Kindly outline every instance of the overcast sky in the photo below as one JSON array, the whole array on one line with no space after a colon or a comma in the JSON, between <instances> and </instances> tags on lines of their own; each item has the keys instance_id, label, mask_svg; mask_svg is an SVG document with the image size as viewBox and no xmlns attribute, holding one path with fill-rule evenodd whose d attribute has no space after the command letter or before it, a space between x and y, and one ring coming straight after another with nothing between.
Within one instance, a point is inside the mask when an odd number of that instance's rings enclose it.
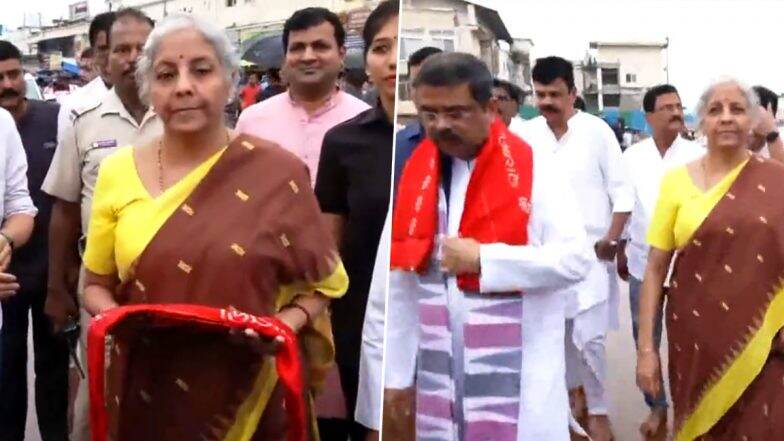
<instances>
[{"instance_id":1,"label":"overcast sky","mask_svg":"<svg viewBox=\"0 0 784 441\"><path fill-rule=\"evenodd\" d=\"M2 4L0 7L0 23L12 29L13 29L23 24L24 13L33 14L41 13L45 24L50 24L52 19L68 17L68 5L78 3L80 0L0 0ZM90 13L94 15L108 9L104 0L87 0L90 7Z\"/></svg>"},{"instance_id":2,"label":"overcast sky","mask_svg":"<svg viewBox=\"0 0 784 441\"><path fill-rule=\"evenodd\" d=\"M782 42L782 21L784 17L784 0L545 0L539 1L517 0L485 0L486 3L495 5L513 36L530 38L534 41L533 58L550 55L557 55L574 60L582 59L590 41L601 40L625 41L629 40L662 41L668 36L670 40L669 62L670 70L670 82L678 88L685 104L692 109L703 89L714 79L726 75L734 76L750 85L762 84L779 94L784 93L784 46Z\"/></svg>"},{"instance_id":3,"label":"overcast sky","mask_svg":"<svg viewBox=\"0 0 784 441\"><path fill-rule=\"evenodd\" d=\"M535 44L533 56L559 55L574 60L582 59L591 40L659 40L670 39L669 61L671 82L680 89L685 105L692 107L702 90L712 79L730 74L750 84L763 84L780 94L784 92L784 45L782 41L782 21L784 17L784 0L480 0L489 6L495 5L513 36L532 38ZM2 0L0 23L13 27L21 25L24 12L41 12L45 21L67 16L69 4L77 0ZM89 0L91 15L106 10L105 0Z\"/></svg>"}]
</instances>

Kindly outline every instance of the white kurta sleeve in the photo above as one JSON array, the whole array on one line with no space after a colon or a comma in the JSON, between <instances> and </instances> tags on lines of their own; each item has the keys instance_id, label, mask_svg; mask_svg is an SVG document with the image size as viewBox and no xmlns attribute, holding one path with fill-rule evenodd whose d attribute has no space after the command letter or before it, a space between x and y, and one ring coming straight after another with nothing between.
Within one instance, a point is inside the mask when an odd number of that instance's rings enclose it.
<instances>
[{"instance_id":1,"label":"white kurta sleeve","mask_svg":"<svg viewBox=\"0 0 784 441\"><path fill-rule=\"evenodd\" d=\"M626 213L632 211L634 204L634 194L632 185L628 177L625 165L623 161L622 151L612 130L605 124L600 126L598 137L601 137L596 141L601 142L601 167L607 189L612 205L614 213Z\"/></svg>"},{"instance_id":2,"label":"white kurta sleeve","mask_svg":"<svg viewBox=\"0 0 784 441\"><path fill-rule=\"evenodd\" d=\"M534 150L534 174L532 192L532 211L528 226L529 244L524 246L513 246L505 244L488 244L480 246L481 267L480 292L505 292L522 290L527 292L560 289L580 280L587 274L592 256L592 251L585 234L577 202L566 181L557 175L551 154Z\"/></svg>"},{"instance_id":3,"label":"white kurta sleeve","mask_svg":"<svg viewBox=\"0 0 784 441\"><path fill-rule=\"evenodd\" d=\"M5 150L5 168L3 172L5 183L5 190L2 217L3 221L16 214L26 214L32 216L37 215L37 209L34 205L29 192L27 177L27 158L22 141L11 116L6 113L7 121L1 122L7 124L6 137L2 140Z\"/></svg>"},{"instance_id":4,"label":"white kurta sleeve","mask_svg":"<svg viewBox=\"0 0 784 441\"><path fill-rule=\"evenodd\" d=\"M396 270L391 270L389 276L389 293L387 299L387 314L385 340L384 368L384 388L391 389L404 389L410 387L414 384L417 351L419 346L418 327L419 318L417 297L418 287L418 277L415 273Z\"/></svg>"},{"instance_id":5,"label":"white kurta sleeve","mask_svg":"<svg viewBox=\"0 0 784 441\"><path fill-rule=\"evenodd\" d=\"M391 234L391 225L390 216L387 217L378 248L376 260L368 297L368 302L363 326L358 395L355 413L355 419L361 424L374 430L380 430L382 386L382 371L385 315L385 308L389 274L389 257Z\"/></svg>"}]
</instances>

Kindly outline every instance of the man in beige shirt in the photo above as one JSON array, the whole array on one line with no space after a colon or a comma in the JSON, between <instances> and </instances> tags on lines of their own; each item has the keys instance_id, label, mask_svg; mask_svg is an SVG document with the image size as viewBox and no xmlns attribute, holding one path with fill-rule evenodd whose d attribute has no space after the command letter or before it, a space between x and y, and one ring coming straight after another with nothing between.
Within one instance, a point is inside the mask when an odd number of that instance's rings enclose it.
<instances>
[{"instance_id":1,"label":"man in beige shirt","mask_svg":"<svg viewBox=\"0 0 784 441\"><path fill-rule=\"evenodd\" d=\"M87 235L93 192L101 161L120 147L148 143L162 134L162 125L156 114L141 102L134 76L137 61L154 23L145 15L137 10L128 8L118 11L110 30L109 70L113 87L98 103L78 109L73 125L64 133L42 187L45 192L55 197L50 227L50 239L48 289L46 311L57 329L78 317L76 280L81 261L79 254L79 238ZM87 441L89 437L88 400L87 381L81 381L74 406L74 422L71 437L72 441ZM85 346L88 316L82 311L82 350Z\"/></svg>"}]
</instances>

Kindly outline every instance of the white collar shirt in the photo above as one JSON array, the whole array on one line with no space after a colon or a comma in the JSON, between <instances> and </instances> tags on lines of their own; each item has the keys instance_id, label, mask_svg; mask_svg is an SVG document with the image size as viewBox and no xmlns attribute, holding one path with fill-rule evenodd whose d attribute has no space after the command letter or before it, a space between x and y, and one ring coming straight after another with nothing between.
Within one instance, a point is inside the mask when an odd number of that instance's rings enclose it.
<instances>
[{"instance_id":1,"label":"white collar shirt","mask_svg":"<svg viewBox=\"0 0 784 441\"><path fill-rule=\"evenodd\" d=\"M631 275L637 279L642 280L646 264L649 247L646 240L647 230L652 218L659 195L661 181L665 173L672 168L686 164L704 155L706 151L700 144L678 136L662 157L652 137L632 145L623 153L623 161L631 181L634 191L634 205L627 229L629 240L627 247L628 266Z\"/></svg>"},{"instance_id":2,"label":"white collar shirt","mask_svg":"<svg viewBox=\"0 0 784 441\"><path fill-rule=\"evenodd\" d=\"M588 238L594 242L604 236L609 229L613 212L630 212L633 204L632 190L622 163L622 152L613 132L607 124L598 117L578 111L568 120L568 131L558 140L548 125L544 117L540 116L511 128L535 149L549 150L554 154L560 177L567 179L576 195L580 212Z\"/></svg>"}]
</instances>

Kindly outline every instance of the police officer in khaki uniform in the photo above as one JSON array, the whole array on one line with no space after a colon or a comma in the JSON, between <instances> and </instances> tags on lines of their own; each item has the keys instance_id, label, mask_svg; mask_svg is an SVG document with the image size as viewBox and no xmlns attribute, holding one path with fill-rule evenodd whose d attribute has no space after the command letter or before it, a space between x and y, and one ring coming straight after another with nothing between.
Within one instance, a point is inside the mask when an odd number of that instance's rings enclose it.
<instances>
[{"instance_id":1,"label":"police officer in khaki uniform","mask_svg":"<svg viewBox=\"0 0 784 441\"><path fill-rule=\"evenodd\" d=\"M43 185L43 190L56 198L50 226L49 287L47 298L47 313L52 319L56 327L62 327L77 317L77 302L74 290L76 275L81 262L78 251L80 237L86 236L89 223L93 192L101 161L120 147L145 144L162 135L163 129L159 117L142 103L134 76L137 61L154 23L140 11L129 8L118 11L110 30L109 72L114 87L96 104L77 109L73 125L65 132ZM80 381L74 408L74 422L71 437L72 441L87 441L89 437L89 422L87 381ZM89 317L82 312L82 357L83 361L87 326ZM76 291L81 294L81 285Z\"/></svg>"}]
</instances>

